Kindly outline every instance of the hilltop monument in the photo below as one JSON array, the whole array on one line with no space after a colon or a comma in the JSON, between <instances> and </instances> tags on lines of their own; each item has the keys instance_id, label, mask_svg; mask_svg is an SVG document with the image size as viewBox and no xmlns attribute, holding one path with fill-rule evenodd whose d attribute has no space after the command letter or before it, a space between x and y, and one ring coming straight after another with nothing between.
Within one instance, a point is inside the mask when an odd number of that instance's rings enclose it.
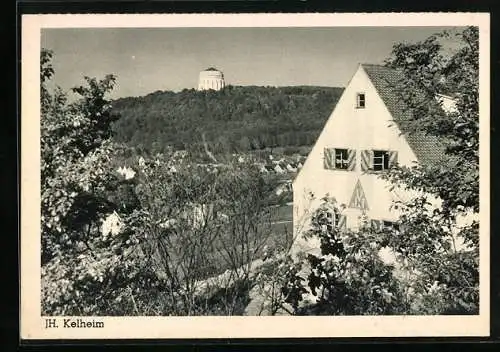
<instances>
[{"instance_id":1,"label":"hilltop monument","mask_svg":"<svg viewBox=\"0 0 500 352\"><path fill-rule=\"evenodd\" d=\"M198 91L211 89L216 91L223 89L225 86L224 76L222 72L215 68L211 67L200 72L199 76Z\"/></svg>"}]
</instances>

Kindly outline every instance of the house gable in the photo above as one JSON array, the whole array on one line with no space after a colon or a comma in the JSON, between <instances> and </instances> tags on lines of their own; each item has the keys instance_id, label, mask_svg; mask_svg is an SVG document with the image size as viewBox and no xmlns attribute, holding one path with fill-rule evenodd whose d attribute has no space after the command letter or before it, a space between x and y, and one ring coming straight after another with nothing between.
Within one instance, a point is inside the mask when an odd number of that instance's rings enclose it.
<instances>
[{"instance_id":1,"label":"house gable","mask_svg":"<svg viewBox=\"0 0 500 352\"><path fill-rule=\"evenodd\" d=\"M417 163L422 164L436 164L444 155L444 146L437 138L421 134L413 134L405 130L404 120L408 111L399 101L397 96L390 88L398 74L387 68L376 65L360 65L349 82L292 185L294 208L293 212L294 234L298 247L308 250L316 250L320 244L301 238L300 233L309 227L308 218L326 196L334 198L343 211L347 227L356 228L365 214L369 219L381 221L397 221L400 213L392 207L394 201L406 201L415 197L415 191L393 186L368 170L374 171L386 169L395 159L400 166L413 166ZM355 157L354 166L349 162L354 150ZM325 157L330 158L325 163Z\"/></svg>"},{"instance_id":2,"label":"house gable","mask_svg":"<svg viewBox=\"0 0 500 352\"><path fill-rule=\"evenodd\" d=\"M362 111L371 111L371 114L381 114L385 119L386 125L391 125L392 131L398 131L402 143L408 145L414 160L407 162L410 160L398 159L399 164L408 165L417 162L424 165L440 163L445 154L445 146L437 137L418 132L405 131L404 120L409 119L409 111L400 100L394 91L395 85L405 79L399 71L379 65L365 64L360 64L356 72L348 84L318 139L315 146L319 143L329 124L332 119L345 115L345 110L358 103L360 94L362 94L365 107L359 110L358 115L362 115ZM359 128L360 132L366 135L361 139L366 141L372 138L377 145L381 145L378 141L383 133L372 131L371 126L373 122L370 118L360 122L365 124L360 126L359 121L352 121L351 127ZM439 94L436 98L443 101L443 107L446 111L454 109L453 99ZM351 133L345 128L346 133L339 138L350 138ZM374 103L380 109L376 112L372 108ZM301 171L294 181L300 182ZM364 87L358 83L366 79ZM307 159L303 169L307 171ZM353 86L358 88L354 93ZM312 148L311 154L315 151L315 147ZM371 133L372 137L365 134Z\"/></svg>"},{"instance_id":3,"label":"house gable","mask_svg":"<svg viewBox=\"0 0 500 352\"><path fill-rule=\"evenodd\" d=\"M398 160L399 164L411 166L417 161L417 157L410 146L406 138L402 133L380 95L361 64L344 91L318 138L299 173L295 179L294 184L310 183L311 179L321 182L325 172L317 172L323 169L323 153L325 148L350 148L357 150L355 172L360 171L360 151L373 148L399 151ZM361 92L365 95L365 109L356 108L357 94ZM333 171L338 174L345 171ZM313 177L313 173L318 173L317 177Z\"/></svg>"},{"instance_id":4,"label":"house gable","mask_svg":"<svg viewBox=\"0 0 500 352\"><path fill-rule=\"evenodd\" d=\"M386 220L394 215L390 210L392 203L392 197L388 192L388 188L381 184L385 182L374 175L367 174L361 167L362 156L368 150L386 151L396 154L399 165L413 166L418 159L406 137L402 132L397 124L379 92L362 65L360 65L348 84L318 138L299 173L293 183L294 211L294 226L298 228L298 222L302 220L302 215L319 205L323 197L327 195L334 197L339 205L346 205L346 213L352 213L349 217L347 225L361 211L360 207L349 207L352 202L354 189L361 195L357 183L362 184L362 197L354 197L363 204L363 208L370 204L369 214ZM355 166L351 169L329 169L324 166L332 163L324 163L325 151L332 148L344 148L355 152ZM363 94L361 107L359 105L359 94ZM315 200L311 201L310 192L314 195Z\"/></svg>"}]
</instances>

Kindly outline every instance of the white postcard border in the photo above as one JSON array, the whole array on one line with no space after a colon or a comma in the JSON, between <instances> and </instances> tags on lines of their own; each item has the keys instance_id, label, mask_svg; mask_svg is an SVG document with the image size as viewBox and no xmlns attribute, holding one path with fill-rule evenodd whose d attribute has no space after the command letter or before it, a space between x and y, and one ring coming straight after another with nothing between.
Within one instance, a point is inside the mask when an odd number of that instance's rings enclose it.
<instances>
[{"instance_id":1,"label":"white postcard border","mask_svg":"<svg viewBox=\"0 0 500 352\"><path fill-rule=\"evenodd\" d=\"M21 66L21 153L21 318L21 339L89 339L98 338L121 339L144 338L248 338L313 337L385 337L442 336L489 336L490 301L489 292L490 203L489 135L490 103L489 91L490 49L490 18L488 13L387 13L369 14L365 13L342 14L131 14L26 15L22 15ZM480 231L480 314L476 316L393 316L319 317L84 317L85 321L103 322L105 327L85 328L65 328L64 317L56 317L59 328L46 328L46 318L41 316L40 297L40 130L39 76L40 32L42 28L99 28L208 27L342 27L378 26L464 26L477 25L480 31L480 187L481 218Z\"/></svg>"}]
</instances>

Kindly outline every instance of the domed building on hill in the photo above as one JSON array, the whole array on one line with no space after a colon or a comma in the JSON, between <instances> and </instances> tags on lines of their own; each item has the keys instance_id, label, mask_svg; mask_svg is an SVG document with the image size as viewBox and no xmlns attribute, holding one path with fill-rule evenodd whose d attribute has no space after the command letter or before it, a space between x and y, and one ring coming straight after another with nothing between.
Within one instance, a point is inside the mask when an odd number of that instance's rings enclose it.
<instances>
[{"instance_id":1,"label":"domed building on hill","mask_svg":"<svg viewBox=\"0 0 500 352\"><path fill-rule=\"evenodd\" d=\"M215 68L212 67L200 72L199 76L198 91L211 89L214 90L222 90L225 86L224 76L222 72Z\"/></svg>"}]
</instances>

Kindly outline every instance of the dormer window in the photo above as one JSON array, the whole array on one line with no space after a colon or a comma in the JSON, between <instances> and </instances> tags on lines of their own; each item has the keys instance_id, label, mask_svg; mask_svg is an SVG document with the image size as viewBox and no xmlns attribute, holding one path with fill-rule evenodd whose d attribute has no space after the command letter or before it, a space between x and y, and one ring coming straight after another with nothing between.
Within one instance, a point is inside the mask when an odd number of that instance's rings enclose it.
<instances>
[{"instance_id":1,"label":"dormer window","mask_svg":"<svg viewBox=\"0 0 500 352\"><path fill-rule=\"evenodd\" d=\"M357 93L356 104L356 108L361 109L365 108L365 94L363 93Z\"/></svg>"}]
</instances>

